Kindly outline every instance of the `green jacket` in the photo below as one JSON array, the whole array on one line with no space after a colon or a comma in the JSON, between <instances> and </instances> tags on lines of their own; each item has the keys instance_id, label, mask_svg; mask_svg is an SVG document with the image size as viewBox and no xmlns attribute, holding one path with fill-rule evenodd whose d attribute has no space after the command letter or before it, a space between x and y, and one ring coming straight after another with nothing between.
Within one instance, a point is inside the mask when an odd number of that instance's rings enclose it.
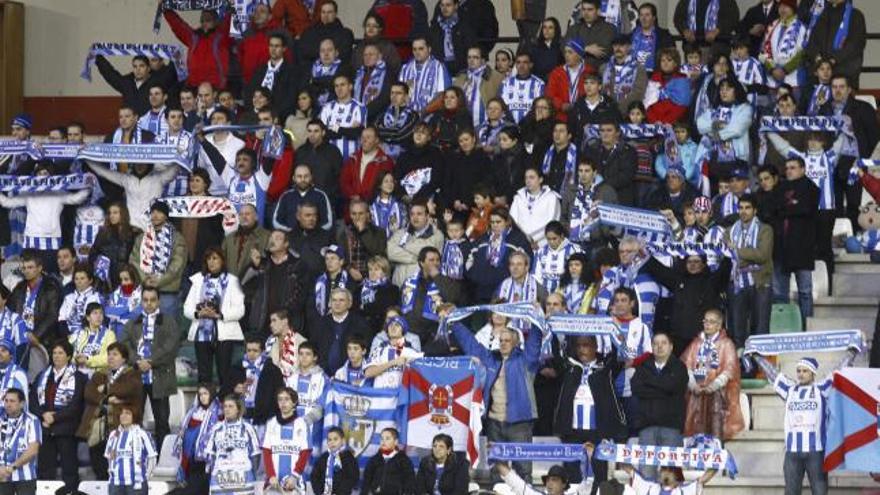
<instances>
[{"instance_id":1,"label":"green jacket","mask_svg":"<svg viewBox=\"0 0 880 495\"><path fill-rule=\"evenodd\" d=\"M173 245L171 257L164 273L158 279L157 289L162 293L179 293L182 276L187 263L187 254L185 242L182 234L175 227L173 237ZM144 280L146 275L143 271L140 265L141 259L140 252L144 234L140 234L136 239L131 253L129 257L129 261L136 269L141 280Z\"/></svg>"},{"instance_id":2,"label":"green jacket","mask_svg":"<svg viewBox=\"0 0 880 495\"><path fill-rule=\"evenodd\" d=\"M157 319L150 361L153 369L153 377L152 398L164 398L177 393L177 386L175 362L180 345L181 333L174 318L160 313ZM138 352L138 345L141 339L143 330L143 314L140 314L125 325L120 342L128 348L131 365L137 369L137 362L140 358Z\"/></svg>"}]
</instances>

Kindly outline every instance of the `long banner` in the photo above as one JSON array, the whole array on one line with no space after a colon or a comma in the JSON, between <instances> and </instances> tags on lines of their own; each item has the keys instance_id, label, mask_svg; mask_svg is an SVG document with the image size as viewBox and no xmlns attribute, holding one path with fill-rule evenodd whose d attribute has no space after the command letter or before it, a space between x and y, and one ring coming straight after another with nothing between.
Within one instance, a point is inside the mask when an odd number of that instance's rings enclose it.
<instances>
[{"instance_id":1,"label":"long banner","mask_svg":"<svg viewBox=\"0 0 880 495\"><path fill-rule=\"evenodd\" d=\"M98 42L92 44L87 54L81 74L81 78L91 81L91 68L96 56L134 56L141 55L149 57L155 57L170 60L174 63L178 78L181 82L187 78L186 58L184 49L180 46L167 44L143 44Z\"/></svg>"},{"instance_id":2,"label":"long banner","mask_svg":"<svg viewBox=\"0 0 880 495\"><path fill-rule=\"evenodd\" d=\"M692 256L706 256L710 255L721 256L732 258L736 257L734 251L721 243L712 243L700 242L696 243L678 242L669 242L665 243L647 243L646 250L653 255L663 255L681 258Z\"/></svg>"},{"instance_id":3,"label":"long banner","mask_svg":"<svg viewBox=\"0 0 880 495\"><path fill-rule=\"evenodd\" d=\"M640 237L646 237L653 241L663 241L672 237L671 226L663 215L655 211L602 203L596 209L598 213L598 222L593 222L592 226L595 227L597 223L613 228L621 229L624 234L630 234Z\"/></svg>"},{"instance_id":4,"label":"long banner","mask_svg":"<svg viewBox=\"0 0 880 495\"><path fill-rule=\"evenodd\" d=\"M846 120L840 117L808 116L780 117L766 116L761 119L761 125L759 129L760 133L773 132L806 131L833 132L840 132L844 130L846 125Z\"/></svg>"},{"instance_id":5,"label":"long banner","mask_svg":"<svg viewBox=\"0 0 880 495\"><path fill-rule=\"evenodd\" d=\"M656 446L634 444L630 445L616 444L607 440L601 442L595 449L593 454L597 459L619 463L648 466L665 467L678 467L696 470L725 470L731 479L735 478L738 470L733 456L727 451L723 449L707 447L690 448L680 447Z\"/></svg>"},{"instance_id":6,"label":"long banner","mask_svg":"<svg viewBox=\"0 0 880 495\"><path fill-rule=\"evenodd\" d=\"M780 334L767 334L750 336L745 343L745 354L757 354L769 356L791 353L818 352L837 352L846 350L850 348L855 348L860 350L864 348L864 336L860 330L832 330L830 331L817 331Z\"/></svg>"},{"instance_id":7,"label":"long banner","mask_svg":"<svg viewBox=\"0 0 880 495\"><path fill-rule=\"evenodd\" d=\"M547 321L548 327L553 334L569 336L604 336L615 337L619 335L620 329L611 316L591 315L565 314L558 314L550 317Z\"/></svg>"},{"instance_id":8,"label":"long banner","mask_svg":"<svg viewBox=\"0 0 880 495\"><path fill-rule=\"evenodd\" d=\"M194 155L195 145L187 149L180 149L177 145L169 144L121 144L99 143L88 143L77 154L77 159L82 159L105 163L117 162L136 163L175 163L191 171Z\"/></svg>"},{"instance_id":9,"label":"long banner","mask_svg":"<svg viewBox=\"0 0 880 495\"><path fill-rule=\"evenodd\" d=\"M487 455L489 461L513 461L580 462L584 476L592 476L588 453L582 444L549 443L545 444L531 443L490 443Z\"/></svg>"}]
</instances>

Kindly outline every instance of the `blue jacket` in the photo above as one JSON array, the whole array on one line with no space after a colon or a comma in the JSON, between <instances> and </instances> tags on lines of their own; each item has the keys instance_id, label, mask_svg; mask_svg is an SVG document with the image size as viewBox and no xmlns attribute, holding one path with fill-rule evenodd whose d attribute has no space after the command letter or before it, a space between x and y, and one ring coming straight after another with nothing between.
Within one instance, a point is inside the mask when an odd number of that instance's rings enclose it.
<instances>
[{"instance_id":1,"label":"blue jacket","mask_svg":"<svg viewBox=\"0 0 880 495\"><path fill-rule=\"evenodd\" d=\"M533 420L537 418L537 410L534 392L534 378L539 368L541 340L541 330L533 326L528 333L524 351L517 346L507 360L505 382L507 394L507 415L506 422L511 423ZM460 323L455 323L452 329L453 334L464 354L479 358L487 370L483 393L487 404L491 401L491 390L498 377L503 361L499 353L490 351L479 343L469 329ZM486 415L490 408L488 404L485 410Z\"/></svg>"},{"instance_id":2,"label":"blue jacket","mask_svg":"<svg viewBox=\"0 0 880 495\"><path fill-rule=\"evenodd\" d=\"M750 145L749 130L752 123L753 112L751 107L747 102L733 106L730 122L722 129L718 131L719 138L726 141L730 140L737 159L749 162ZM711 108L698 116L696 123L700 135L706 135L712 132L713 122ZM710 151L701 140L697 160L700 161L707 156Z\"/></svg>"}]
</instances>

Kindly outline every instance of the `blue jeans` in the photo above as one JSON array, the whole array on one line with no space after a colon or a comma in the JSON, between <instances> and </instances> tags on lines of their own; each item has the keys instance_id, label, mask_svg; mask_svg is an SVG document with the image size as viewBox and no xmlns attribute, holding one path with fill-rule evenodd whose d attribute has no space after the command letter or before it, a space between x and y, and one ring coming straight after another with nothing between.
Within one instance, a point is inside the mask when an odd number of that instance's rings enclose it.
<instances>
[{"instance_id":1,"label":"blue jeans","mask_svg":"<svg viewBox=\"0 0 880 495\"><path fill-rule=\"evenodd\" d=\"M728 315L730 328L732 332L731 336L737 348L743 348L747 338L752 334L765 334L769 333L771 307L771 287L750 287L742 289L737 294L731 286L728 292L728 298L730 306Z\"/></svg>"},{"instance_id":2,"label":"blue jeans","mask_svg":"<svg viewBox=\"0 0 880 495\"><path fill-rule=\"evenodd\" d=\"M659 426L648 426L639 431L638 439L641 445L667 446L678 447L683 445L683 439L681 430L674 428ZM650 466L643 466L640 471L642 475L649 479L656 479L657 475L657 468Z\"/></svg>"},{"instance_id":3,"label":"blue jeans","mask_svg":"<svg viewBox=\"0 0 880 495\"><path fill-rule=\"evenodd\" d=\"M785 483L785 495L800 495L802 492L803 479L805 472L809 480L812 495L825 495L828 491L828 479L827 474L823 470L824 451L817 452L801 453L786 452L783 467Z\"/></svg>"},{"instance_id":4,"label":"blue jeans","mask_svg":"<svg viewBox=\"0 0 880 495\"><path fill-rule=\"evenodd\" d=\"M489 442L501 442L532 443L532 437L533 421L525 421L513 423L498 421L487 417L485 424L486 435ZM512 467L521 478L525 480L532 480L532 462L513 462ZM494 469L492 474L493 482L497 482L501 481Z\"/></svg>"},{"instance_id":5,"label":"blue jeans","mask_svg":"<svg viewBox=\"0 0 880 495\"><path fill-rule=\"evenodd\" d=\"M812 276L812 272L808 270L798 270L794 272L798 296L798 303L802 318L802 324L806 329L806 318L813 316ZM790 279L791 272L784 272L781 267L774 266L773 293L773 303L789 303Z\"/></svg>"}]
</instances>

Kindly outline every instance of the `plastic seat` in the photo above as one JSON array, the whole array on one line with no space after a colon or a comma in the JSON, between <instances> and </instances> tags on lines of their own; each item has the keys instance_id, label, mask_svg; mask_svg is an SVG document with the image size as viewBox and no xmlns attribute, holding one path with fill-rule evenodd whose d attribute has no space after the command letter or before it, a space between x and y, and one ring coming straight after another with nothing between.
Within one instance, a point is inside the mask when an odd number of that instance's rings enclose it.
<instances>
[{"instance_id":1,"label":"plastic seat","mask_svg":"<svg viewBox=\"0 0 880 495\"><path fill-rule=\"evenodd\" d=\"M800 311L798 305L789 303L790 304L773 304L771 312L770 333L786 333L799 332L803 330Z\"/></svg>"},{"instance_id":2,"label":"plastic seat","mask_svg":"<svg viewBox=\"0 0 880 495\"><path fill-rule=\"evenodd\" d=\"M860 94L855 96L855 99L867 102L872 106L875 111L877 110L877 103L876 99L874 95L866 94Z\"/></svg>"},{"instance_id":3,"label":"plastic seat","mask_svg":"<svg viewBox=\"0 0 880 495\"><path fill-rule=\"evenodd\" d=\"M847 218L837 218L834 225L833 230L832 236L835 237L841 236L848 237L853 236L853 227L851 221Z\"/></svg>"},{"instance_id":4,"label":"plastic seat","mask_svg":"<svg viewBox=\"0 0 880 495\"><path fill-rule=\"evenodd\" d=\"M185 416L187 409L187 405L185 401L183 390L178 389L176 393L169 397L169 424L172 431L176 431Z\"/></svg>"},{"instance_id":5,"label":"plastic seat","mask_svg":"<svg viewBox=\"0 0 880 495\"><path fill-rule=\"evenodd\" d=\"M78 490L83 493L90 495L107 495L109 492L108 481L81 481Z\"/></svg>"},{"instance_id":6,"label":"plastic seat","mask_svg":"<svg viewBox=\"0 0 880 495\"><path fill-rule=\"evenodd\" d=\"M816 260L814 270L812 274L813 294L814 300L822 296L829 294L829 281L828 272L826 264L823 260Z\"/></svg>"},{"instance_id":7,"label":"plastic seat","mask_svg":"<svg viewBox=\"0 0 880 495\"><path fill-rule=\"evenodd\" d=\"M163 439L161 447L159 458L153 472L153 477L169 478L173 479L176 478L178 466L180 465L180 459L173 454L174 445L176 441L176 435L170 434Z\"/></svg>"}]
</instances>

